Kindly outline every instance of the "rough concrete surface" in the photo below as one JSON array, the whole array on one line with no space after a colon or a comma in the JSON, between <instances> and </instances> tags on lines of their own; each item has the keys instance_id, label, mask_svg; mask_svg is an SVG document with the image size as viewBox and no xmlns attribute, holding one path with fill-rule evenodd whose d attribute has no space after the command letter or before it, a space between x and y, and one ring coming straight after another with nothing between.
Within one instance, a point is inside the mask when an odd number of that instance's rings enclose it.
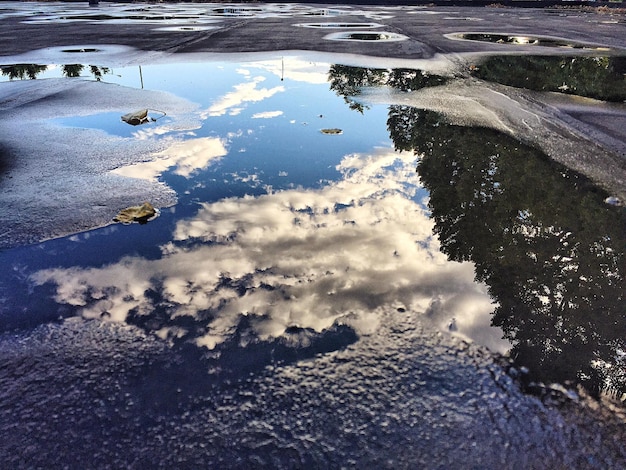
<instances>
[{"instance_id":1,"label":"rough concrete surface","mask_svg":"<svg viewBox=\"0 0 626 470\"><path fill-rule=\"evenodd\" d=\"M507 375L487 350L424 329L413 313L386 312L381 329L343 350L280 364L265 364L261 358L240 380L224 379L218 372L206 373L208 364L192 351L175 351L137 329L113 323L102 324L74 319L62 325L45 325L26 335L4 335L0 340L1 369L0 455L7 468L313 468L373 468L590 469L625 468L624 417L595 402L568 398L564 392L548 390L543 400L522 394L511 376L520 373L511 369ZM212 363L226 368L228 359Z\"/></svg>"}]
</instances>

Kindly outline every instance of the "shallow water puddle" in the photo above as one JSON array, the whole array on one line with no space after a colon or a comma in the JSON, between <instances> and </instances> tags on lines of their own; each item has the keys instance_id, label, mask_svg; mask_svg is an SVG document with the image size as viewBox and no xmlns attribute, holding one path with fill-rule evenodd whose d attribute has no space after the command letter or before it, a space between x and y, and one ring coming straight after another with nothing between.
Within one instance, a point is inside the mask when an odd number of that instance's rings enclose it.
<instances>
[{"instance_id":1,"label":"shallow water puddle","mask_svg":"<svg viewBox=\"0 0 626 470\"><path fill-rule=\"evenodd\" d=\"M403 41L408 39L408 37L401 34L390 32L355 31L353 32L342 32L332 33L326 36L325 39L339 41L367 41L378 42Z\"/></svg>"},{"instance_id":2,"label":"shallow water puddle","mask_svg":"<svg viewBox=\"0 0 626 470\"><path fill-rule=\"evenodd\" d=\"M586 49L600 51L609 51L612 49L595 44L563 39L554 37L527 35L506 34L496 33L454 33L445 35L451 39L496 43L505 45L524 46L533 46L555 48Z\"/></svg>"},{"instance_id":3,"label":"shallow water puddle","mask_svg":"<svg viewBox=\"0 0 626 470\"><path fill-rule=\"evenodd\" d=\"M622 209L605 205L605 196L582 177L548 160L544 155L498 132L450 125L441 115L406 106L363 105L359 98L364 88L399 93L442 84L448 79L409 69L370 69L310 62L293 56L241 63L217 62L141 66L114 70L100 66L97 86L133 88L139 97L145 91L161 91L195 104L190 109L142 126L131 127L119 120L130 109L59 118L52 123L60 133L80 126L138 142L158 141L160 150L114 170L111 174L167 185L175 190L179 202L145 225L111 226L0 253L0 264L8 275L2 283L2 330L30 326L57 318L74 316L131 323L176 344L191 344L230 356L245 352L247 346L291 337L294 350L331 337L324 350L342 347L379 329L383 311L414 312L426 323L478 341L502 352L511 347L520 364L530 366L536 378L548 381L581 381L592 388L612 375L608 372L623 345L621 280L624 276L624 215ZM67 78L63 67L28 66L19 77L54 72Z\"/></svg>"},{"instance_id":4,"label":"shallow water puddle","mask_svg":"<svg viewBox=\"0 0 626 470\"><path fill-rule=\"evenodd\" d=\"M28 268L43 290L58 289L54 297L63 308L48 304L29 308L33 316L66 308L82 316L139 321L136 314L152 305L161 317L165 303L178 305L156 329L161 334L215 347L228 339L229 331L246 317L254 318L250 333L269 340L294 327L321 333L334 325L348 325L361 334L376 328L378 309L427 309L434 299L442 306L432 321L447 327L455 314L459 332L481 312L485 326L492 306L481 285L474 285L471 264L448 263L438 250L425 202L427 196L415 172L415 155L395 152L386 129L387 108L378 105L356 113L336 90L338 68L289 59L250 63L214 63L142 67L143 89L166 91L197 104L196 111L187 116L168 115L164 120L133 127L120 122L120 114L111 112L54 119L60 133L66 127L86 127L135 140L162 139L165 149L154 158L115 170L114 174L148 180L159 178L178 192L179 204L144 227L106 228L38 245L37 250L47 254ZM103 87L109 78L137 86L136 67L102 75ZM98 286L100 274L112 269L128 273L120 285ZM18 263L19 258L34 247L5 252L5 262ZM444 307L450 301L461 305L464 297L472 309L452 313ZM116 247L97 256L90 243ZM179 317L195 318L192 328L181 328ZM67 274L85 288L65 296L74 287ZM416 257L431 266L424 271L415 264ZM132 263L153 265L135 272ZM142 245L150 255L135 256ZM7 323L29 322L18 316ZM99 290L121 294L99 296ZM341 130L328 137L328 128ZM146 229L152 242L146 246ZM64 68L50 67L62 75ZM452 286L467 285L462 292Z\"/></svg>"},{"instance_id":5,"label":"shallow water puddle","mask_svg":"<svg viewBox=\"0 0 626 470\"><path fill-rule=\"evenodd\" d=\"M339 29L362 28L379 28L384 25L377 23L356 23L358 22L351 23L345 22L341 23L337 22L325 22L323 23L303 23L295 24L294 26L310 28L320 28Z\"/></svg>"}]
</instances>

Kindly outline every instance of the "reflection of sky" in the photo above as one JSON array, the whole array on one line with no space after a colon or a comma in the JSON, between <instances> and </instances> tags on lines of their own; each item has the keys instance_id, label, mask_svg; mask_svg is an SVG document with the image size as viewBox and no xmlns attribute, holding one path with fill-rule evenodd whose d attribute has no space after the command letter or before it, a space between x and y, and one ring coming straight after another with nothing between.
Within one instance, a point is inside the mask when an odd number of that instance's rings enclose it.
<instances>
[{"instance_id":1,"label":"reflection of sky","mask_svg":"<svg viewBox=\"0 0 626 470\"><path fill-rule=\"evenodd\" d=\"M263 101L277 93L284 91L284 87L280 86L269 88L261 87L261 83L266 80L264 77L258 76L248 81L234 86L232 91L223 96L214 102L201 116L205 118L208 116L221 116L227 113L232 116L239 114L247 103L254 103Z\"/></svg>"},{"instance_id":2,"label":"reflection of sky","mask_svg":"<svg viewBox=\"0 0 626 470\"><path fill-rule=\"evenodd\" d=\"M264 339L277 337L293 326L320 331L338 324L349 325L362 335L376 330L382 310L404 309L423 314L424 320L444 328L453 323L460 332L502 351L501 332L487 329L492 306L484 286L475 284L472 264L449 263L432 235L432 223L424 206L426 194L418 182L413 154L391 151L386 125L387 108L374 105L363 114L352 111L327 87L329 65L281 56L272 59L243 63L166 64L142 66L144 88L175 94L198 105L186 115L167 114L166 119L129 129L135 142L160 139L163 151L145 156L145 161L113 171L117 175L163 182L176 190L180 204L145 227L163 232L141 236L142 229L129 227L107 234L110 245L123 236L120 246L142 246L147 238L153 239L149 258L128 253L146 252L141 249L117 249L115 259L107 258L105 250L97 262L84 263L77 253L74 265L64 258L61 268L41 268L32 278L39 284L52 283L57 303L74 305L86 317L128 321L128 315L164 315L168 319L157 328L160 336L187 334L195 343L212 348L228 339L244 323L253 335ZM111 74L121 85L137 88L138 67L130 67ZM80 117L82 125L105 126L95 117ZM342 135L328 136L318 131L323 128L342 128ZM184 327L177 324L183 318L188 320Z\"/></svg>"},{"instance_id":3,"label":"reflection of sky","mask_svg":"<svg viewBox=\"0 0 626 470\"><path fill-rule=\"evenodd\" d=\"M197 215L177 221L172 242L163 245L161 258L148 260L140 257L128 257L102 268L49 269L38 272L34 277L37 283L51 282L56 285L56 301L81 307L81 314L89 318L109 317L117 321L125 321L130 310L147 315L166 306L170 320L185 315L202 324L203 334L194 336L195 343L211 348L229 338L244 316L248 318L254 334L261 338L277 337L293 326L321 331L335 324L347 324L363 335L377 329L379 314L383 309L400 308L427 313L437 323L449 322L455 316L458 327L470 328L487 317L492 307L483 287L474 283L473 265L448 262L432 236L432 223L422 205L414 201L417 192L414 156L381 149L368 155L345 156L337 168L344 177L319 189L291 189L255 197L243 196L202 204ZM148 292L160 289L162 298L159 302ZM166 325L159 333L166 336L168 329Z\"/></svg>"},{"instance_id":4,"label":"reflection of sky","mask_svg":"<svg viewBox=\"0 0 626 470\"><path fill-rule=\"evenodd\" d=\"M113 171L113 173L129 177L152 180L156 178L169 168L173 174L185 177L189 177L192 173L206 168L212 160L226 155L227 151L222 140L215 138L198 138L174 143L170 148L153 156L157 159L146 162L120 168Z\"/></svg>"}]
</instances>

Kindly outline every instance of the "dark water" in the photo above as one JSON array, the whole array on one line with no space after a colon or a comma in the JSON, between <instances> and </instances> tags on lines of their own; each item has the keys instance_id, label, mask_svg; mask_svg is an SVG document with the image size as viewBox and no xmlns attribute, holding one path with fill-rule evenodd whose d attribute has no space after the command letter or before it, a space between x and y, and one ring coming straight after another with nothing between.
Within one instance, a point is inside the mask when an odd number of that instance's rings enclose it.
<instances>
[{"instance_id":1,"label":"dark water","mask_svg":"<svg viewBox=\"0 0 626 470\"><path fill-rule=\"evenodd\" d=\"M626 101L626 57L575 57L547 56L543 57L527 56L502 56L485 59L475 70L474 75L485 80L538 91L550 91L587 97L606 101L620 103Z\"/></svg>"},{"instance_id":2,"label":"dark water","mask_svg":"<svg viewBox=\"0 0 626 470\"><path fill-rule=\"evenodd\" d=\"M550 37L540 36L530 36L510 34L492 33L457 33L452 36L462 39L473 41L487 42L510 45L526 46L530 46L542 48L558 48L581 49L600 51L609 51L609 48L588 43L567 40Z\"/></svg>"},{"instance_id":3,"label":"dark water","mask_svg":"<svg viewBox=\"0 0 626 470\"><path fill-rule=\"evenodd\" d=\"M451 260L475 262L477 280L487 283L492 298L497 304L491 322L502 329L513 345L510 355L519 363L531 368L539 380L563 383L582 383L595 394L604 386L606 381L619 390L624 390L625 378L623 340L626 329L624 286L626 219L624 209L611 207L604 203L606 195L586 178L552 161L542 153L496 131L450 125L439 114L406 106L390 106L387 127L396 149L422 155L416 169L430 196L429 203L442 250ZM591 58L498 57L487 60L477 74L483 78L540 90L559 91L552 84L562 80L574 85L563 91L603 99L624 100L623 59ZM340 73L340 89L352 80L358 85L391 86L399 90L416 89L441 83L441 78L400 70L387 74L345 67ZM354 95L349 85L341 93L347 98ZM533 81L516 79L517 76L535 77Z\"/></svg>"},{"instance_id":4,"label":"dark water","mask_svg":"<svg viewBox=\"0 0 626 470\"><path fill-rule=\"evenodd\" d=\"M135 128L122 123L115 112L58 119L57 126L95 128L129 139L172 139L171 153L175 158L160 171L143 164L130 170L135 177L158 177L178 193L179 203L146 225L114 226L1 252L0 331L27 330L43 323L76 316L129 323L164 339L225 377L240 377L278 361L288 363L341 350L380 327L381 311L417 312L433 325L509 353L518 365L529 368L531 380L582 385L596 395L603 387L626 391L624 289L626 217L623 209L605 204L606 195L585 178L548 159L544 154L494 130L450 125L441 115L407 106L365 106L359 99L362 87L385 87L400 92L444 84L449 79L409 69L367 69L340 65L287 63L279 59L267 62L174 64L115 70L108 67L19 65L2 67L3 76L13 79L59 76L100 80L125 86L166 91L199 104L200 128L176 130L173 118L150 111L157 120ZM604 99L623 100L622 59L492 58L475 72L480 78L541 90L561 91ZM532 65L546 70L540 85L514 77ZM326 135L322 129L341 129L341 135Z\"/></svg>"}]
</instances>

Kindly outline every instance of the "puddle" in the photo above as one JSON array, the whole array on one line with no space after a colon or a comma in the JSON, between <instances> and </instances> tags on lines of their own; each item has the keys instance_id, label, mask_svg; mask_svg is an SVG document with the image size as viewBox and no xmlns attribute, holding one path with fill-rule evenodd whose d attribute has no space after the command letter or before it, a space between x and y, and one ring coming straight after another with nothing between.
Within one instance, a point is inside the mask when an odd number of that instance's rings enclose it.
<instances>
[{"instance_id":1,"label":"puddle","mask_svg":"<svg viewBox=\"0 0 626 470\"><path fill-rule=\"evenodd\" d=\"M75 49L64 49L60 52L74 54L90 53L101 52L101 50L100 49L92 48L79 48Z\"/></svg>"},{"instance_id":2,"label":"puddle","mask_svg":"<svg viewBox=\"0 0 626 470\"><path fill-rule=\"evenodd\" d=\"M348 11L329 9L316 9L305 13L304 16L326 16L333 17L352 14Z\"/></svg>"},{"instance_id":3,"label":"puddle","mask_svg":"<svg viewBox=\"0 0 626 470\"><path fill-rule=\"evenodd\" d=\"M530 46L579 49L602 51L610 51L610 48L592 44L551 37L527 35L511 35L495 33L454 33L444 35L451 39L456 39L472 41L487 42L507 45Z\"/></svg>"},{"instance_id":4,"label":"puddle","mask_svg":"<svg viewBox=\"0 0 626 470\"><path fill-rule=\"evenodd\" d=\"M313 28L320 28L339 29L362 28L378 28L384 25L377 23L340 23L328 22L326 23L305 23L295 24L294 26L300 27Z\"/></svg>"},{"instance_id":5,"label":"puddle","mask_svg":"<svg viewBox=\"0 0 626 470\"><path fill-rule=\"evenodd\" d=\"M582 177L553 162L539 152L495 131L449 125L441 115L407 106L362 105L359 97L377 88L403 93L444 84L449 79L413 69L372 69L286 58L256 62L143 65L143 85L198 104L188 116L170 115L153 125L132 127L120 121L121 111L48 119L56 134L91 128L107 134L96 143L105 156L123 142L158 142L161 150L113 171L113 175L172 187L179 203L148 224L108 227L0 252L0 264L8 275L2 284L2 330L28 327L63 316L115 320L139 327L179 345L192 344L229 357L247 352L246 345L278 341L316 341L332 336L338 345L346 345L379 329L381 311L414 312L425 323L503 352L511 348L518 364L529 368L534 379L549 382L578 382L596 392L605 382L626 389L614 370L624 342L615 325L622 321L620 279L624 277L624 210L605 203L607 196ZM110 70L101 77L118 79L120 88L133 87L138 94L137 67L98 70ZM51 73L64 74L61 66L24 66L23 76ZM108 218L125 208L145 202L123 200ZM82 169L79 155L65 155ZM103 81L92 83L101 88L112 85Z\"/></svg>"},{"instance_id":6,"label":"puddle","mask_svg":"<svg viewBox=\"0 0 626 470\"><path fill-rule=\"evenodd\" d=\"M596 99L620 103L626 101L626 82L624 78L626 71L626 57L614 57L600 56L596 57L540 56L499 56L485 59L472 69L472 74L481 79L511 86L539 91L546 91L577 95Z\"/></svg>"},{"instance_id":7,"label":"puddle","mask_svg":"<svg viewBox=\"0 0 626 470\"><path fill-rule=\"evenodd\" d=\"M505 102L484 80L614 100L614 104L550 97L551 101L584 103L602 125L613 110L621 118L624 63L619 57L485 59L473 66L473 76L438 76L443 59L409 61L431 69L357 67L327 60L403 65L399 60L282 51L257 55L147 55L99 43L73 44L21 56L24 63L47 57L54 63L5 64L1 67L0 164L0 359L0 421L5 435L0 450L6 468L43 467L380 468L457 467L470 460L489 468L516 467L520 454L528 467L620 466L624 455L618 421L572 391L626 393L626 349L623 287L626 267L626 216L623 205L582 177L521 142L494 130L469 126L475 96ZM26 20L36 9L39 23L100 22L166 28L174 35L250 18L291 15L313 28L340 29L341 40L390 41L375 20L419 12L387 6L364 12L344 6L320 8L303 5L112 4L88 9L85 4L15 3ZM442 115L406 104L419 102L438 110L455 106L467 125L453 125ZM446 9L422 14L461 16L468 13ZM362 15L363 24L340 21L346 15ZM121 121L128 114L140 116L137 127ZM484 347L511 357L494 359Z\"/></svg>"},{"instance_id":8,"label":"puddle","mask_svg":"<svg viewBox=\"0 0 626 470\"><path fill-rule=\"evenodd\" d=\"M389 32L354 31L356 32L342 32L332 33L324 37L324 39L338 41L360 41L383 42L390 42L403 41L408 39L408 37L400 34Z\"/></svg>"},{"instance_id":9,"label":"puddle","mask_svg":"<svg viewBox=\"0 0 626 470\"><path fill-rule=\"evenodd\" d=\"M166 27L155 28L152 30L159 31L184 32L195 31L205 31L219 29L221 28L218 26L170 26Z\"/></svg>"}]
</instances>

